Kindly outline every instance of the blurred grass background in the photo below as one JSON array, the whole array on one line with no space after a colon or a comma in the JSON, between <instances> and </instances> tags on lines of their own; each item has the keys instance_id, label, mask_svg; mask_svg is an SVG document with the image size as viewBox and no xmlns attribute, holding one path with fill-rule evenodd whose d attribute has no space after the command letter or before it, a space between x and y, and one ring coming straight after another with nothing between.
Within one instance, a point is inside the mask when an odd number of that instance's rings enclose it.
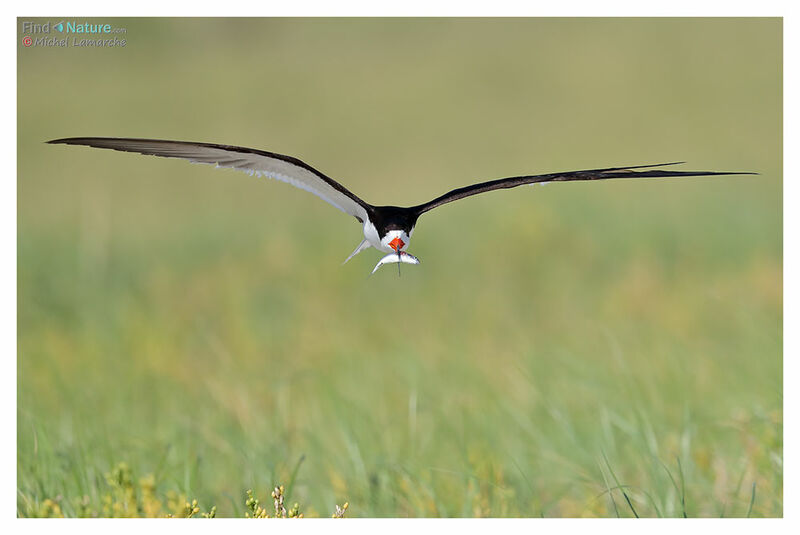
<instances>
[{"instance_id":1,"label":"blurred grass background","mask_svg":"<svg viewBox=\"0 0 800 535\"><path fill-rule=\"evenodd\" d=\"M640 516L782 516L782 27L780 19L101 19L127 29L124 49L26 48L18 44L18 511L56 497L67 514L76 514L71 499L101 502L106 471L122 460L140 474L154 473L159 490L175 489L226 515L242 515L245 490L287 483L302 458L288 498L303 503L309 514L330 515L334 504L349 500L352 516L632 516L618 483ZM231 171L115 152L42 144L66 136L152 137L238 144L298 156L376 204L412 205L474 181L531 173L684 160L688 169L758 171L761 176L562 184L497 192L441 208L421 218L410 249L423 263L397 276L392 268L366 278L379 256L373 250L339 266L362 237L355 222L305 192Z\"/></svg>"}]
</instances>

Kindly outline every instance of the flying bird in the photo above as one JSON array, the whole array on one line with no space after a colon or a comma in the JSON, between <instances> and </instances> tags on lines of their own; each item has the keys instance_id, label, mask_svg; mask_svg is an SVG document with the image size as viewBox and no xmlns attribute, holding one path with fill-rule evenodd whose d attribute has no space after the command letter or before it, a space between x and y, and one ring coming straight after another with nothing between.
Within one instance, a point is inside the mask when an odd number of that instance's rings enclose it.
<instances>
[{"instance_id":1,"label":"flying bird","mask_svg":"<svg viewBox=\"0 0 800 535\"><path fill-rule=\"evenodd\" d=\"M520 186L553 182L626 178L651 178L755 174L747 172L682 171L654 169L679 164L683 162L605 168L511 177L482 182L452 190L428 202L410 207L378 206L367 203L338 182L295 157L250 148L210 143L130 138L89 137L75 137L47 141L51 144L80 145L171 158L183 159L193 163L211 164L223 168L230 168L282 181L312 193L343 212L355 218L363 227L364 239L343 263L348 261L360 252L371 247L388 254L381 259L373 270L373 275L383 264L400 263L419 264L419 259L406 252L418 219L423 214L442 205L480 193Z\"/></svg>"}]
</instances>

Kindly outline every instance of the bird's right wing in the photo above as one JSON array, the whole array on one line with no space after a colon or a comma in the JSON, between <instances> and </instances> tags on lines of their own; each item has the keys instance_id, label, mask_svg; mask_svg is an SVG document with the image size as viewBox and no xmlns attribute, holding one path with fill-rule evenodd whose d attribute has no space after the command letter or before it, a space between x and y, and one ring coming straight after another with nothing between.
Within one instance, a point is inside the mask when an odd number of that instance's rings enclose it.
<instances>
[{"instance_id":1,"label":"bird's right wing","mask_svg":"<svg viewBox=\"0 0 800 535\"><path fill-rule=\"evenodd\" d=\"M260 176L264 176L285 182L316 195L333 206L363 222L367 219L367 215L370 205L362 200L339 183L298 159L293 157L251 148L207 143L133 138L78 137L52 140L46 143L58 144L81 145L156 156L182 159L195 163L214 164L218 167L232 168Z\"/></svg>"}]
</instances>

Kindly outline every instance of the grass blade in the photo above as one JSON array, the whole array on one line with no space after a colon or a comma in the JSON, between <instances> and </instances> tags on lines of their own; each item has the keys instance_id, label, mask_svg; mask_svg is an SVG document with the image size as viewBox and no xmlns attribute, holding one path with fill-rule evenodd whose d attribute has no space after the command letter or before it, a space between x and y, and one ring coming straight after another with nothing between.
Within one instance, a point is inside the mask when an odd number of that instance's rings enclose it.
<instances>
[{"instance_id":1,"label":"grass blade","mask_svg":"<svg viewBox=\"0 0 800 535\"><path fill-rule=\"evenodd\" d=\"M636 518L640 518L632 503L628 495L625 491L623 487L616 476L604 451L602 449L601 452L605 461L606 465L618 488L622 493L629 507Z\"/></svg>"},{"instance_id":2,"label":"grass blade","mask_svg":"<svg viewBox=\"0 0 800 535\"><path fill-rule=\"evenodd\" d=\"M752 509L754 504L756 493L756 484L757 483L753 482L752 487L751 497L746 517L749 518L751 517Z\"/></svg>"},{"instance_id":3,"label":"grass blade","mask_svg":"<svg viewBox=\"0 0 800 535\"><path fill-rule=\"evenodd\" d=\"M610 498L613 505L614 511L617 518L621 518L613 495L612 491L602 467L598 460L598 465L600 469L606 488Z\"/></svg>"},{"instance_id":4,"label":"grass blade","mask_svg":"<svg viewBox=\"0 0 800 535\"><path fill-rule=\"evenodd\" d=\"M681 502L683 517L688 518L686 510L685 495L685 482L681 463L679 457L676 457L677 462L679 470L679 474L681 483L680 493L681 497Z\"/></svg>"},{"instance_id":5,"label":"grass blade","mask_svg":"<svg viewBox=\"0 0 800 535\"><path fill-rule=\"evenodd\" d=\"M292 472L288 483L285 488L286 490L285 495L287 496L294 497L291 493L300 467L303 462L304 462L305 458L305 454L301 454L301 455L296 464Z\"/></svg>"}]
</instances>

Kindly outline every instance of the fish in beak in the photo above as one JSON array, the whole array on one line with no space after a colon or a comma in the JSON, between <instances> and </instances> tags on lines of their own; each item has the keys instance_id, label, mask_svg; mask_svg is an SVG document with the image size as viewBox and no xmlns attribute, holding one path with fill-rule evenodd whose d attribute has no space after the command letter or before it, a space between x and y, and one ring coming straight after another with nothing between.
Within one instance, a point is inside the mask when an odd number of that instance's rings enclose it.
<instances>
[{"instance_id":1,"label":"fish in beak","mask_svg":"<svg viewBox=\"0 0 800 535\"><path fill-rule=\"evenodd\" d=\"M416 265L420 263L419 259L408 253L399 250L395 253L391 253L382 258L376 265L371 274L374 274L383 264L398 263L404 263Z\"/></svg>"}]
</instances>

